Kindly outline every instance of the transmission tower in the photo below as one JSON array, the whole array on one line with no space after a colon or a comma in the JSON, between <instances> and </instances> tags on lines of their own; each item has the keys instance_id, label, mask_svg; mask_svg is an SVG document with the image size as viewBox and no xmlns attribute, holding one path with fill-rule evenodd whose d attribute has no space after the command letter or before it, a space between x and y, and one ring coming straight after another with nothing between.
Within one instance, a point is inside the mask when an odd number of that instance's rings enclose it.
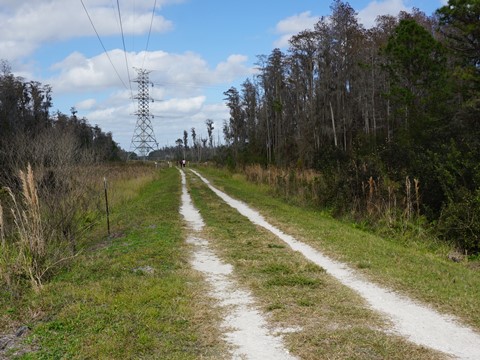
<instances>
[{"instance_id":1,"label":"transmission tower","mask_svg":"<svg viewBox=\"0 0 480 360\"><path fill-rule=\"evenodd\" d=\"M149 97L149 73L151 72L144 69L135 69L138 73L138 77L133 81L138 83L138 95L133 98L138 99L138 111L134 114L137 116L137 120L133 136L132 137L131 147L132 151L138 154L141 158L145 159L148 155L150 151L158 150L158 144L156 140L151 120L154 117L150 114L149 107L149 102L153 100Z\"/></svg>"}]
</instances>

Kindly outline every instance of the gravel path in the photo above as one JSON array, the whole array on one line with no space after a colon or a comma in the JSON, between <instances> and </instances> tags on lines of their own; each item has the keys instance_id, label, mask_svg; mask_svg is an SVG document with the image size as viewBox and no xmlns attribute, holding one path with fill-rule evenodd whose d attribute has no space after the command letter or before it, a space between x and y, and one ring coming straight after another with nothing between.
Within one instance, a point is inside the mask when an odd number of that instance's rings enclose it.
<instances>
[{"instance_id":1,"label":"gravel path","mask_svg":"<svg viewBox=\"0 0 480 360\"><path fill-rule=\"evenodd\" d=\"M452 317L440 314L426 306L413 301L390 290L383 288L364 279L345 264L332 260L307 244L302 243L268 223L260 214L241 201L236 200L212 186L208 180L203 177L196 171L192 170L215 193L229 205L245 216L252 222L270 231L281 239L294 250L302 253L305 257L323 268L342 283L358 292L374 310L381 312L391 320L393 332L403 336L413 343L434 349L459 359L480 359L480 334L461 324Z\"/></svg>"}]
</instances>

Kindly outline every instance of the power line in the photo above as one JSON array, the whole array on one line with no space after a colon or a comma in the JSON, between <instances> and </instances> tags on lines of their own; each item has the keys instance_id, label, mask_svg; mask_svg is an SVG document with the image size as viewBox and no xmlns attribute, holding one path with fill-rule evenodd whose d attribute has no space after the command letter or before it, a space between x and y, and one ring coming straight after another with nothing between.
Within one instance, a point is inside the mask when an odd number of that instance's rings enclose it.
<instances>
[{"instance_id":1,"label":"power line","mask_svg":"<svg viewBox=\"0 0 480 360\"><path fill-rule=\"evenodd\" d=\"M148 49L150 40L151 32L152 30L155 13L157 2L157 0L155 0L154 5L152 10L152 14L151 19L147 41L145 49L144 60L143 58L142 69L144 66L144 62L145 64Z\"/></svg>"},{"instance_id":2,"label":"power line","mask_svg":"<svg viewBox=\"0 0 480 360\"><path fill-rule=\"evenodd\" d=\"M125 42L125 38L123 29L123 25L122 20L120 7L119 0L117 0L118 13L119 17L120 25L122 40L123 44L124 54L126 65L127 74L130 86L130 88L132 100L133 102L133 92L131 82L129 67L126 48Z\"/></svg>"},{"instance_id":3,"label":"power line","mask_svg":"<svg viewBox=\"0 0 480 360\"><path fill-rule=\"evenodd\" d=\"M149 112L148 102L154 100L149 97L148 87L150 83L148 75L149 71L143 69L147 54L154 21L157 4L156 0L154 2L143 62L142 69L137 69L138 73L138 78L134 81L139 83L139 93L137 97L133 96L132 82L130 73L125 38L125 33L123 27L122 15L119 0L116 0L118 15L118 21L120 28L124 53L126 67L132 102L135 98L139 100L139 108L136 112L137 118L137 124L132 139L131 147L135 149L132 151L139 151L141 157L146 157L149 151L158 149L158 144L155 138L153 127L151 121L154 115ZM82 5L99 40L111 64L125 88L128 89L114 65L98 33L83 1L81 0ZM112 9L114 10L114 0L112 0Z\"/></svg>"},{"instance_id":4,"label":"power line","mask_svg":"<svg viewBox=\"0 0 480 360\"><path fill-rule=\"evenodd\" d=\"M125 88L128 89L128 88L123 80L119 74L109 55L107 50L102 41L90 15L83 1L84 0L80 0L82 5L89 20L91 24L104 51L107 56L107 57L117 76ZM131 90L131 85L130 88Z\"/></svg>"},{"instance_id":5,"label":"power line","mask_svg":"<svg viewBox=\"0 0 480 360\"><path fill-rule=\"evenodd\" d=\"M111 7L113 12L113 16L115 19L117 23L118 27L120 27L119 21L118 18L118 14L116 4L115 5L116 0L111 0Z\"/></svg>"}]
</instances>

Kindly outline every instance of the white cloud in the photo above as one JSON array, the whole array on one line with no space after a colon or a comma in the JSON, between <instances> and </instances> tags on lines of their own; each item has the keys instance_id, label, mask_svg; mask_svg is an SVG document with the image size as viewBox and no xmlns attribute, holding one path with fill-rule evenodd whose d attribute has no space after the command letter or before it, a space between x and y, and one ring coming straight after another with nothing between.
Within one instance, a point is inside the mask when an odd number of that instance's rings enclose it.
<instances>
[{"instance_id":1,"label":"white cloud","mask_svg":"<svg viewBox=\"0 0 480 360\"><path fill-rule=\"evenodd\" d=\"M27 56L46 43L60 41L83 36L97 36L80 1L49 0L25 1L4 1L0 2L2 6L0 17L0 52L5 59L12 61ZM116 35L121 33L118 11L111 0L98 0L96 1L85 1L87 11L96 29L101 36ZM121 8L122 22L124 33L133 35L144 34L148 32L150 28L152 11L152 1L135 1L135 7L127 6L131 2L121 2ZM152 27L153 32L166 32L172 29L173 23L161 16L155 15ZM170 3L177 3L181 1L158 1L158 7Z\"/></svg>"},{"instance_id":2,"label":"white cloud","mask_svg":"<svg viewBox=\"0 0 480 360\"><path fill-rule=\"evenodd\" d=\"M206 96L196 96L198 97L182 98L178 98L166 100L167 101L158 102L150 106L151 112L154 113L175 117L192 115L199 111L202 107L206 99Z\"/></svg>"},{"instance_id":3,"label":"white cloud","mask_svg":"<svg viewBox=\"0 0 480 360\"><path fill-rule=\"evenodd\" d=\"M239 77L251 74L252 69L248 69L244 66L248 59L247 56L235 54L228 57L227 61L219 63L215 69L215 81L221 83L230 82Z\"/></svg>"},{"instance_id":4,"label":"white cloud","mask_svg":"<svg viewBox=\"0 0 480 360\"><path fill-rule=\"evenodd\" d=\"M87 58L82 54L75 52L61 62L54 64L50 69L59 71L59 75L53 78L48 81L52 86L55 92L65 93L70 92L97 91L103 90L110 87L123 86L128 88L128 76L125 69L123 72L119 72L125 68L125 58L123 50L116 49L108 52L108 56L104 53L91 58Z\"/></svg>"},{"instance_id":5,"label":"white cloud","mask_svg":"<svg viewBox=\"0 0 480 360\"><path fill-rule=\"evenodd\" d=\"M410 11L404 4L403 0L385 0L383 1L373 1L368 4L367 7L359 11L358 14L359 22L365 26L365 28L370 28L375 26L375 19L380 15L391 15L396 16L401 11Z\"/></svg>"},{"instance_id":6,"label":"white cloud","mask_svg":"<svg viewBox=\"0 0 480 360\"><path fill-rule=\"evenodd\" d=\"M191 52L180 54L169 53L162 51L152 51L154 52L127 53L127 57L130 68L134 67L152 69L150 79L155 85L155 97L177 96L181 94L191 95L197 93L206 87L230 83L236 79L248 76L254 71L246 65L248 58L242 55L231 55L224 61L217 64L215 68L211 69L206 61L198 54ZM55 92L67 93L97 91L102 91L112 87L123 87L129 89L128 76L132 81L138 76L132 68L127 75L124 50L117 49L89 58L82 54L75 52L62 61L52 66L52 70L58 71L58 75L48 80Z\"/></svg>"},{"instance_id":7,"label":"white cloud","mask_svg":"<svg viewBox=\"0 0 480 360\"><path fill-rule=\"evenodd\" d=\"M307 12L300 13L282 20L276 25L275 32L281 36L274 44L275 47L283 48L288 46L288 42L290 38L298 33L307 29L313 29L314 24L318 22L319 18L311 15L311 11L305 11Z\"/></svg>"},{"instance_id":8,"label":"white cloud","mask_svg":"<svg viewBox=\"0 0 480 360\"><path fill-rule=\"evenodd\" d=\"M110 107L108 108L98 109L88 114L90 115L88 119L91 123L93 123L97 124L101 123L103 124L107 124L112 122L112 120L117 119L120 114L119 109Z\"/></svg>"},{"instance_id":9,"label":"white cloud","mask_svg":"<svg viewBox=\"0 0 480 360\"><path fill-rule=\"evenodd\" d=\"M77 110L83 110L83 111L92 109L96 104L98 102L94 99L87 99L85 100L78 102L75 107Z\"/></svg>"}]
</instances>

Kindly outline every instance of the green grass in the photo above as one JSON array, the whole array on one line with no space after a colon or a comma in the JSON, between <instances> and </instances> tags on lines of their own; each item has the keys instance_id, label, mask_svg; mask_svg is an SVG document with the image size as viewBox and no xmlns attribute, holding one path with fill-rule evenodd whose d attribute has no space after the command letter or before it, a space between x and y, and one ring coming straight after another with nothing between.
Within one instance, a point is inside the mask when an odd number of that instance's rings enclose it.
<instances>
[{"instance_id":1,"label":"green grass","mask_svg":"<svg viewBox=\"0 0 480 360\"><path fill-rule=\"evenodd\" d=\"M438 353L416 346L399 337L389 336L382 330L386 328L385 320L378 314L370 310L363 300L353 291L345 287L326 273L324 269L308 261L299 253L293 251L271 233L255 225L226 204L192 174L188 172L189 186L194 203L199 209L206 222L206 227L202 236L209 239L211 245L223 260L233 265L239 282L252 291L260 307L267 315L272 327L299 327L300 331L284 335L288 347L291 352L303 359L385 359L404 359L408 358L423 359L438 359L443 358ZM262 199L269 195L238 180L224 180L220 187L228 188L228 193L235 186L249 193L249 199L257 196ZM292 207L289 215L299 216L301 211ZM282 202L277 202L277 210L285 206ZM209 179L216 179L217 174Z\"/></svg>"},{"instance_id":2,"label":"green grass","mask_svg":"<svg viewBox=\"0 0 480 360\"><path fill-rule=\"evenodd\" d=\"M184 359L213 358L224 350L219 339L215 314L205 305L208 301L203 294L205 290L197 274L191 271L188 262L189 251L184 242L183 220L178 213L180 197L180 181L177 169L168 169L160 172L158 179L144 186L140 194L133 198L120 209L113 209L112 224L113 231L123 235L110 239L98 235L69 268L47 284L39 295L30 300L29 307L38 314L28 324L32 329L28 341L39 350L22 356L22 359Z\"/></svg>"},{"instance_id":3,"label":"green grass","mask_svg":"<svg viewBox=\"0 0 480 360\"><path fill-rule=\"evenodd\" d=\"M28 325L30 329L27 340L34 351L19 357L26 359L220 359L226 350L219 325L222 316L206 295L206 287L200 275L191 269L189 262L191 247L183 241L188 233L178 212L181 188L178 169L160 170L158 178L142 185L141 191L128 192L128 201L111 208L112 238L105 237L105 224L98 225L89 236L81 253L72 264L57 274L39 294L30 293L21 298L1 298L0 331L11 334L19 325ZM331 277L320 267L309 262L267 231L254 225L214 195L196 176L187 172L191 194L207 225L202 234L225 262L233 264L238 282L252 291L261 309L266 312L271 326L299 327L299 331L284 335L288 348L301 359L406 359L440 359L440 355L383 332L388 326L380 315L371 311L357 294ZM369 278L426 302L439 309L457 315L479 330L480 280L478 271L463 263L453 263L447 260L442 247L413 240L410 244L372 235L349 224L342 223L315 209L297 207L271 195L266 187L249 184L240 176L202 168L202 172L217 186L236 198L246 201L265 215L269 221L288 233L335 258L346 262Z\"/></svg>"},{"instance_id":4,"label":"green grass","mask_svg":"<svg viewBox=\"0 0 480 360\"><path fill-rule=\"evenodd\" d=\"M455 315L480 332L480 276L479 269L467 263L454 263L447 258L449 248L434 241L423 241L413 238L406 242L380 237L356 228L351 224L339 222L323 212L312 208L303 208L289 204L281 199L272 195L267 187L248 183L243 176L237 174L233 175L213 168L202 168L201 172L214 184L236 198L246 202L266 216L270 222L289 234L334 258L347 263L376 282L397 290L414 298L429 304L440 311Z\"/></svg>"}]
</instances>

